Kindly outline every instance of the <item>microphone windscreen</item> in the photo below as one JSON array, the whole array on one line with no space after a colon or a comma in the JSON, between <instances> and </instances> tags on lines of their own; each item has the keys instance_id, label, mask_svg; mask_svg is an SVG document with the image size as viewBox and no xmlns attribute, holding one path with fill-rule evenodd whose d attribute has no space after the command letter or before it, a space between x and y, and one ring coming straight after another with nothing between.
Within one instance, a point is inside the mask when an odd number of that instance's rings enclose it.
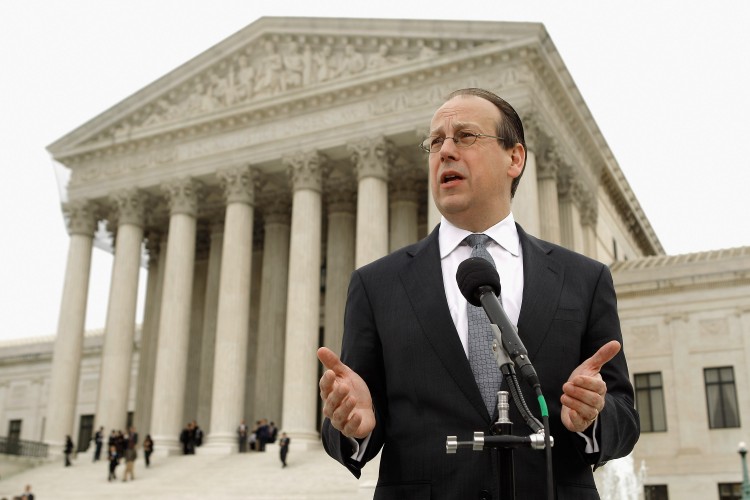
<instances>
[{"instance_id":1,"label":"microphone windscreen","mask_svg":"<svg viewBox=\"0 0 750 500\"><path fill-rule=\"evenodd\" d=\"M498 272L490 262L481 257L470 257L459 264L456 275L457 284L462 294L468 302L477 307L481 307L479 288L485 286L490 288L497 297L500 293L500 281Z\"/></svg>"}]
</instances>

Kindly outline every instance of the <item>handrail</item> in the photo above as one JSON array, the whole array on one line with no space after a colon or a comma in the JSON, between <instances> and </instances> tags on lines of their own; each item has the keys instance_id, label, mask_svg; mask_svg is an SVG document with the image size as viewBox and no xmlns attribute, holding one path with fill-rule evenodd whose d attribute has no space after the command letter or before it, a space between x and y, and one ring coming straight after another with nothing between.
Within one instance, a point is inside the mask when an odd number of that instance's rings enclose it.
<instances>
[{"instance_id":1,"label":"handrail","mask_svg":"<svg viewBox=\"0 0 750 500\"><path fill-rule=\"evenodd\" d=\"M31 441L4 437L0 437L0 454L45 458L48 454L48 444L41 442Z\"/></svg>"}]
</instances>

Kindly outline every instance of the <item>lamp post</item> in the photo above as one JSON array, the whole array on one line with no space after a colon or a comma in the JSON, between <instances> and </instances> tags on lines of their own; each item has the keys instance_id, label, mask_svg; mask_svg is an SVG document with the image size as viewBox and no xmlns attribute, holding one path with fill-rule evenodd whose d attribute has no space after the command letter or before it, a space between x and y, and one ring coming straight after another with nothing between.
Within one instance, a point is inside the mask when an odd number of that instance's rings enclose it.
<instances>
[{"instance_id":1,"label":"lamp post","mask_svg":"<svg viewBox=\"0 0 750 500\"><path fill-rule=\"evenodd\" d=\"M750 479L748 475L748 471L746 459L747 447L745 442L740 442L738 445L738 453L740 454L741 458L743 474L742 491L742 500L750 500Z\"/></svg>"}]
</instances>

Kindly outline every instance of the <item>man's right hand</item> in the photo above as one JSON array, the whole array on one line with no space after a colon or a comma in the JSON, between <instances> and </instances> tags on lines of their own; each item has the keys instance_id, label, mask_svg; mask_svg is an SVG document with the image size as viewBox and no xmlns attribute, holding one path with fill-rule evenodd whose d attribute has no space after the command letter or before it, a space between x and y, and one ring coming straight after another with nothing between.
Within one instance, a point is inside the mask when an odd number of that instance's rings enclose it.
<instances>
[{"instance_id":1,"label":"man's right hand","mask_svg":"<svg viewBox=\"0 0 750 500\"><path fill-rule=\"evenodd\" d=\"M330 419L332 426L347 437L363 439L368 436L375 428L375 418L370 391L363 379L355 372L345 365L334 352L322 346L317 352L318 358L326 369L319 382L320 394L323 403L323 414Z\"/></svg>"}]
</instances>

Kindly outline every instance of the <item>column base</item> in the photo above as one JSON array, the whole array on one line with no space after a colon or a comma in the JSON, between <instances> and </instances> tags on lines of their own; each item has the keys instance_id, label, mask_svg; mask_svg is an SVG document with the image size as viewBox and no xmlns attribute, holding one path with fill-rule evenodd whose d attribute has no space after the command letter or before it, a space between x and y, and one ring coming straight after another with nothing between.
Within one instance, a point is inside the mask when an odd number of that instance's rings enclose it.
<instances>
[{"instance_id":1,"label":"column base","mask_svg":"<svg viewBox=\"0 0 750 500\"><path fill-rule=\"evenodd\" d=\"M291 441L291 446L295 449L306 450L318 450L323 448L322 442L318 433L314 432L297 430L285 430ZM277 443L280 438L280 434L277 438Z\"/></svg>"},{"instance_id":2,"label":"column base","mask_svg":"<svg viewBox=\"0 0 750 500\"><path fill-rule=\"evenodd\" d=\"M160 458L178 455L183 455L183 448L178 439L160 436L151 436L154 443L152 457L156 457Z\"/></svg>"},{"instance_id":3,"label":"column base","mask_svg":"<svg viewBox=\"0 0 750 500\"><path fill-rule=\"evenodd\" d=\"M238 438L235 434L221 433L212 433L207 436L206 441L198 450L198 454L213 455L227 455L239 452L239 447Z\"/></svg>"}]
</instances>

